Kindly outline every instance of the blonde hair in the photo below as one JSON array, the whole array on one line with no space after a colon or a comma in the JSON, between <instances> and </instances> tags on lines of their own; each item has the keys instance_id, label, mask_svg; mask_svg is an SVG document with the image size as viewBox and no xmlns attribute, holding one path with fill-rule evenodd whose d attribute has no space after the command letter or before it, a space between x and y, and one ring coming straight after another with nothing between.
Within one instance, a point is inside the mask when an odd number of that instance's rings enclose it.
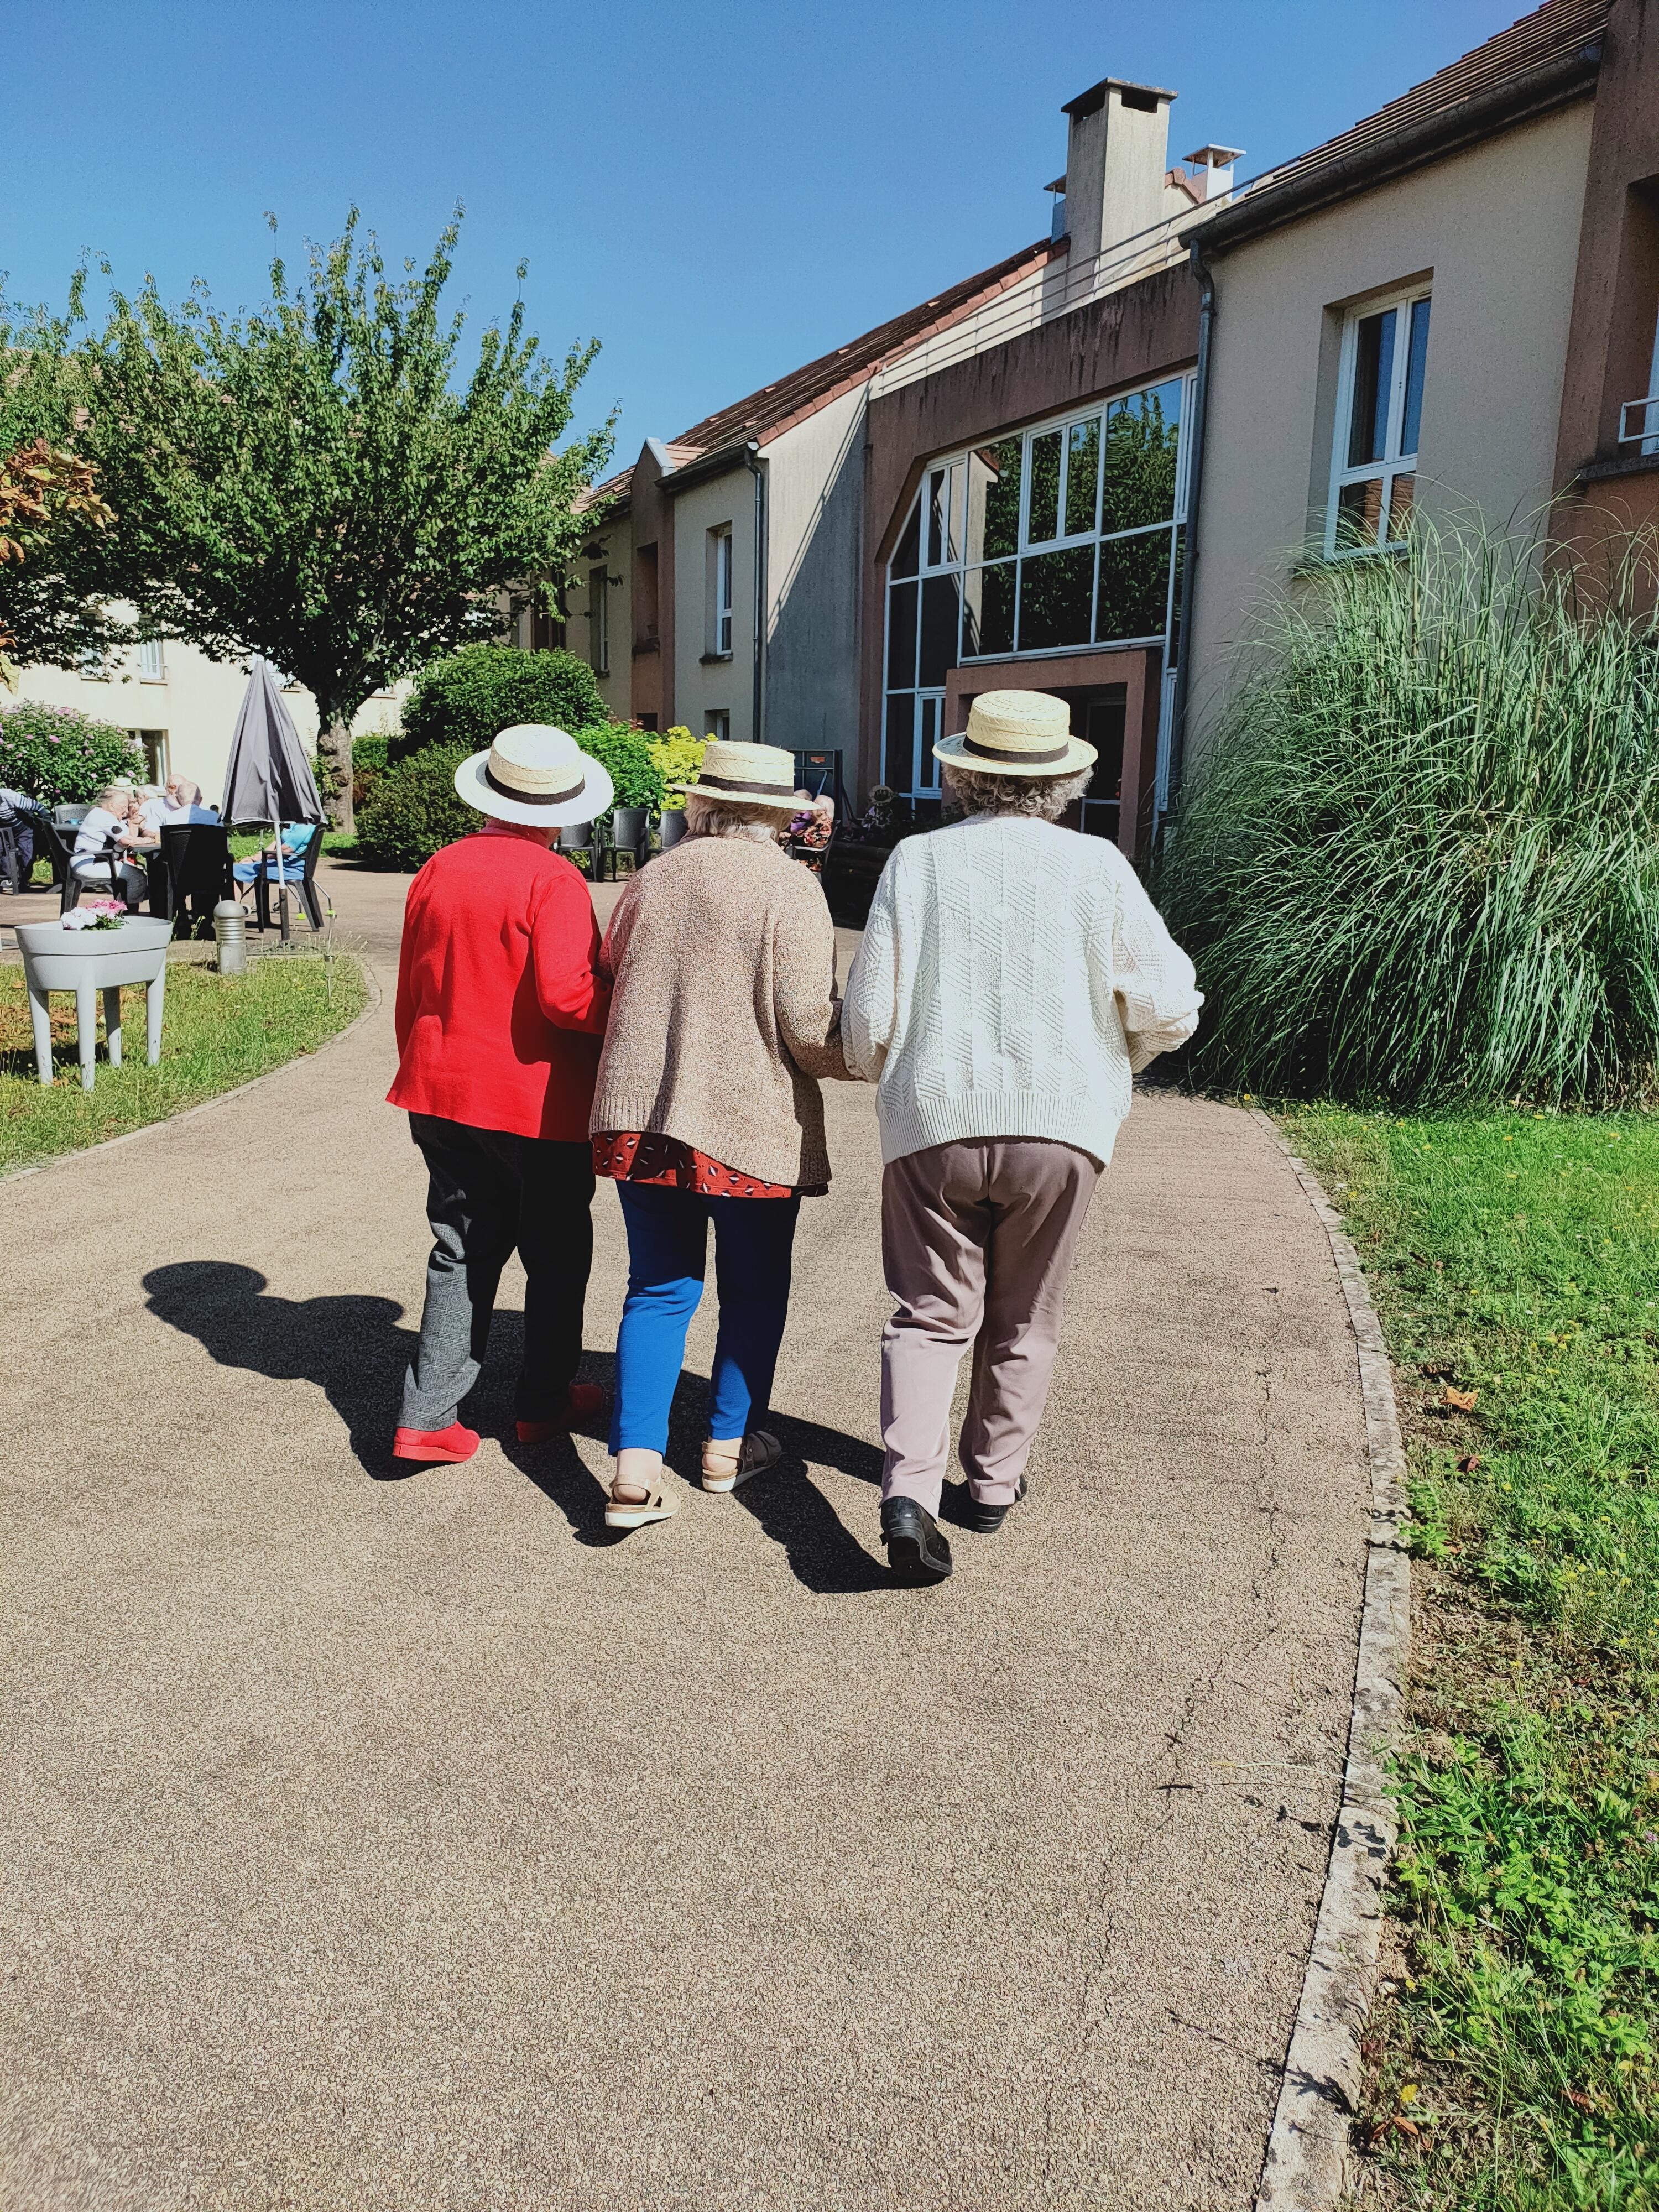
<instances>
[{"instance_id":1,"label":"blonde hair","mask_svg":"<svg viewBox=\"0 0 1659 2212\"><path fill-rule=\"evenodd\" d=\"M686 839L705 836L746 839L759 842L773 842L787 817L781 818L778 810L751 804L706 796L693 789L685 793Z\"/></svg>"},{"instance_id":2,"label":"blonde hair","mask_svg":"<svg viewBox=\"0 0 1659 2212\"><path fill-rule=\"evenodd\" d=\"M131 787L112 784L100 790L93 803L97 808L117 814L125 812Z\"/></svg>"}]
</instances>

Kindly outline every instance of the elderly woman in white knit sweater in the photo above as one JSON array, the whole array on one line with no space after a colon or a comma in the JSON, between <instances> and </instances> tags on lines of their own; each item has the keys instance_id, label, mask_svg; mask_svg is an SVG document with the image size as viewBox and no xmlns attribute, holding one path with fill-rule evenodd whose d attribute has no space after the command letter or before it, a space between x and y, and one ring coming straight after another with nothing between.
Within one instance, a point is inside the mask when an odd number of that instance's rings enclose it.
<instances>
[{"instance_id":1,"label":"elderly woman in white knit sweater","mask_svg":"<svg viewBox=\"0 0 1659 2212\"><path fill-rule=\"evenodd\" d=\"M787 1315L799 1199L825 1191L830 1176L817 1078L847 1074L839 1040L833 927L818 878L779 849L776 833L797 810L792 755L769 745L710 739L695 785L686 787L687 831L672 849L632 878L611 919L601 960L615 983L591 1121L595 1173L616 1179L629 1246L629 1282L617 1346L611 1447L617 1460L605 1521L624 1530L669 1517L676 1504L663 1479L670 1411L690 1320L702 1296L708 1228L713 1224L720 1308L702 1472L703 1489L722 1493L776 1463L781 1449L763 1421Z\"/></svg>"},{"instance_id":2,"label":"elderly woman in white knit sweater","mask_svg":"<svg viewBox=\"0 0 1659 2212\"><path fill-rule=\"evenodd\" d=\"M1059 817L1085 788L1096 754L1071 736L1066 703L1044 694L1003 690L975 700L965 734L937 745L947 792L967 818L898 847L883 873L846 994L842 1040L849 1072L876 1082L884 1158L883 1253L887 1286L898 1304L884 1333L882 1530L893 1571L905 1580L940 1581L951 1571L951 1547L938 1527L953 1387L963 1351L974 1345L972 1385L957 1452L969 1484L968 1525L989 1534L1025 1492L1024 1470L1057 1352L1064 1290L1088 1202L1130 1103L1132 1074L1192 1033L1201 1002L1191 963L1173 942L1127 860L1111 842L1059 828Z\"/></svg>"}]
</instances>

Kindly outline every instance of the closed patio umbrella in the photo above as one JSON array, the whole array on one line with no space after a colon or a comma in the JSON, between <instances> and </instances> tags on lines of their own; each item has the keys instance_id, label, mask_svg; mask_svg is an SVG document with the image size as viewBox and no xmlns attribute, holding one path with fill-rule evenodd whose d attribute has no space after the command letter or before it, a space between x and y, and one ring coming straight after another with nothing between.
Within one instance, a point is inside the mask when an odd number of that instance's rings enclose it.
<instances>
[{"instance_id":1,"label":"closed patio umbrella","mask_svg":"<svg viewBox=\"0 0 1659 2212\"><path fill-rule=\"evenodd\" d=\"M310 763L282 696L275 672L264 658L255 656L239 714L229 757L221 813L225 823L271 825L272 861L279 888L282 939L286 944L289 934L287 874L278 858L282 823L322 823L325 817Z\"/></svg>"}]
</instances>

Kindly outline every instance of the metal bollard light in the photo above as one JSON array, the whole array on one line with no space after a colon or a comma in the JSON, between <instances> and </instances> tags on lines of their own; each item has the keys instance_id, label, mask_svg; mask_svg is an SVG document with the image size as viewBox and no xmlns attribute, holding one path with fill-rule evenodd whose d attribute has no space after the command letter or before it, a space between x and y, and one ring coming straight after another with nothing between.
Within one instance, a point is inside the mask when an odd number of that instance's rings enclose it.
<instances>
[{"instance_id":1,"label":"metal bollard light","mask_svg":"<svg viewBox=\"0 0 1659 2212\"><path fill-rule=\"evenodd\" d=\"M215 905L213 920L219 972L224 975L240 975L246 971L246 918L239 902L226 899Z\"/></svg>"}]
</instances>

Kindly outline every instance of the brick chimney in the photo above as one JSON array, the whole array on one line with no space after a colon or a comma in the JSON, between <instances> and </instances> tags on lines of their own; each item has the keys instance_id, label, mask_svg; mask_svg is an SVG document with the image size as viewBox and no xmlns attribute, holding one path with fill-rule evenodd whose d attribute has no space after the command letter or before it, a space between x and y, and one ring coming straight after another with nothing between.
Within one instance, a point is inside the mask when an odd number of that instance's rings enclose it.
<instances>
[{"instance_id":1,"label":"brick chimney","mask_svg":"<svg viewBox=\"0 0 1659 2212\"><path fill-rule=\"evenodd\" d=\"M1175 93L1108 77L1062 106L1070 126L1065 186L1065 221L1073 261L1107 251L1164 220L1169 113Z\"/></svg>"}]
</instances>

